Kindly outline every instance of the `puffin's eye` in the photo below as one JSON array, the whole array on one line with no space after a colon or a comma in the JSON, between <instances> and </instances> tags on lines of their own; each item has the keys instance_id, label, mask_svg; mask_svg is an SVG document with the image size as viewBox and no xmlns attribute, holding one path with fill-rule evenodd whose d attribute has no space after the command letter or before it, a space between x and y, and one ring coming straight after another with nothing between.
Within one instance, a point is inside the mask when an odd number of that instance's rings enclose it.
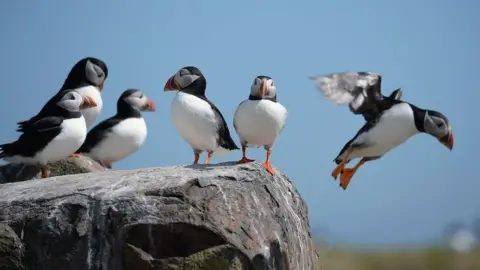
<instances>
[{"instance_id":1,"label":"puffin's eye","mask_svg":"<svg viewBox=\"0 0 480 270\"><path fill-rule=\"evenodd\" d=\"M438 126L439 128L443 126L443 122L441 122L437 124L437 128Z\"/></svg>"},{"instance_id":2,"label":"puffin's eye","mask_svg":"<svg viewBox=\"0 0 480 270\"><path fill-rule=\"evenodd\" d=\"M274 84L273 79L271 82L271 85L273 88Z\"/></svg>"}]
</instances>

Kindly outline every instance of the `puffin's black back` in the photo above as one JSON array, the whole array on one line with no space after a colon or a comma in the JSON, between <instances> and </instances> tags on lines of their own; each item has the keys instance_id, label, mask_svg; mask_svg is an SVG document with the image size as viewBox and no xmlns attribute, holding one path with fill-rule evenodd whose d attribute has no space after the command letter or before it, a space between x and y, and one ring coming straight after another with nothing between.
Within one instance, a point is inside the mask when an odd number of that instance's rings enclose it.
<instances>
[{"instance_id":1,"label":"puffin's black back","mask_svg":"<svg viewBox=\"0 0 480 270\"><path fill-rule=\"evenodd\" d=\"M1 151L0 157L18 155L26 157L33 157L38 151L42 149L54 138L61 133L62 129L61 125L64 120L81 117L81 113L78 111L69 111L60 107L56 104L69 90L60 92L51 99L44 108L43 116L25 122L17 131L22 132L19 138L14 142L0 145Z\"/></svg>"},{"instance_id":2,"label":"puffin's black back","mask_svg":"<svg viewBox=\"0 0 480 270\"><path fill-rule=\"evenodd\" d=\"M181 91L186 93L191 94L207 102L215 113L217 117L218 123L218 138L217 143L222 147L229 150L234 150L239 149L231 136L229 131L228 126L223 116L218 108L205 96L206 84L206 80L204 76L200 73L200 77L187 87L181 90ZM194 68L198 70L196 67L189 67Z\"/></svg>"},{"instance_id":3,"label":"puffin's black back","mask_svg":"<svg viewBox=\"0 0 480 270\"><path fill-rule=\"evenodd\" d=\"M18 126L16 132L23 132L31 126L35 124L35 123L43 118L51 116L55 116L67 118L75 118L80 116L81 112L71 112L64 109L56 105L66 93L73 90L64 90L55 94L43 107L37 114L28 120L22 121L17 123Z\"/></svg>"}]
</instances>

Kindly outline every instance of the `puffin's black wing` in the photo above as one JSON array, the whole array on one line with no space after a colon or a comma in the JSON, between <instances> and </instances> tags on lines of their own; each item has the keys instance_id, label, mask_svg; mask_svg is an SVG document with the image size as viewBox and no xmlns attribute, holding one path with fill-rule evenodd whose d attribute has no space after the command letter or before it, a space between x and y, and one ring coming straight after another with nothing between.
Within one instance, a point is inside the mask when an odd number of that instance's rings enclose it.
<instances>
[{"instance_id":1,"label":"puffin's black wing","mask_svg":"<svg viewBox=\"0 0 480 270\"><path fill-rule=\"evenodd\" d=\"M120 117L114 116L101 122L97 125L92 128L87 134L86 138L80 149L75 152L77 153L87 153L91 151L94 147L106 137L113 127L123 120L125 120Z\"/></svg>"},{"instance_id":2,"label":"puffin's black wing","mask_svg":"<svg viewBox=\"0 0 480 270\"><path fill-rule=\"evenodd\" d=\"M205 96L197 96L200 98L209 103L214 112L216 113L217 119L219 119L218 132L219 138L218 136L219 144L220 146L226 149L231 150L235 150L240 148L235 144L235 143L231 136L229 131L228 126L223 116L217 107Z\"/></svg>"},{"instance_id":3,"label":"puffin's black wing","mask_svg":"<svg viewBox=\"0 0 480 270\"><path fill-rule=\"evenodd\" d=\"M59 109L55 104L59 101L58 100L65 94L65 90L57 93L51 98L47 102L42 108L39 113L32 117L28 120L17 122L17 132L23 132L27 129L35 125L37 121L38 121L48 116L54 115L58 115ZM68 90L66 91L70 91L72 90Z\"/></svg>"},{"instance_id":4,"label":"puffin's black wing","mask_svg":"<svg viewBox=\"0 0 480 270\"><path fill-rule=\"evenodd\" d=\"M31 122L16 141L11 143L0 145L1 151L0 157L7 156L21 155L22 156L34 156L36 152L43 148L55 137L60 134L61 130L61 125L64 119L63 117L45 117L35 122Z\"/></svg>"},{"instance_id":5,"label":"puffin's black wing","mask_svg":"<svg viewBox=\"0 0 480 270\"><path fill-rule=\"evenodd\" d=\"M381 76L379 73L371 72L345 72L341 73L337 73L324 76L311 77L311 79L318 82L317 88L324 96L335 104L340 105L349 104L349 107L352 113L357 114L362 114L366 119L370 119L372 115L376 115L380 112L391 107L395 102L392 103L393 99L387 98L384 97L381 92Z\"/></svg>"}]
</instances>

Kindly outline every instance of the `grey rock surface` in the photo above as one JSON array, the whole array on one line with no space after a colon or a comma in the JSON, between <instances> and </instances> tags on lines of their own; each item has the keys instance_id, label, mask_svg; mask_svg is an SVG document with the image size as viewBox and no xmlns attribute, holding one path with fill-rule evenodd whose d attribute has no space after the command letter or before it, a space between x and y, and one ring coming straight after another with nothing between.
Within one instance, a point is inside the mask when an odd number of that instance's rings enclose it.
<instances>
[{"instance_id":1,"label":"grey rock surface","mask_svg":"<svg viewBox=\"0 0 480 270\"><path fill-rule=\"evenodd\" d=\"M108 171L55 177L0 185L0 224L12 229L0 237L0 242L6 237L11 239L12 260L20 261L12 269L55 270L192 269L209 269L314 270L317 257L309 226L307 206L287 176L278 171L275 176L269 175L260 164L255 163L239 165L225 163L214 165L175 166L122 171L112 170Z\"/></svg>"},{"instance_id":2,"label":"grey rock surface","mask_svg":"<svg viewBox=\"0 0 480 270\"><path fill-rule=\"evenodd\" d=\"M47 167L50 172L49 177L94 172L104 171L108 170L95 161L84 156L74 158L69 157L65 159L48 165ZM14 164L9 164L0 166L0 184L7 183L17 182L35 179L41 179L40 167L28 165Z\"/></svg>"}]
</instances>

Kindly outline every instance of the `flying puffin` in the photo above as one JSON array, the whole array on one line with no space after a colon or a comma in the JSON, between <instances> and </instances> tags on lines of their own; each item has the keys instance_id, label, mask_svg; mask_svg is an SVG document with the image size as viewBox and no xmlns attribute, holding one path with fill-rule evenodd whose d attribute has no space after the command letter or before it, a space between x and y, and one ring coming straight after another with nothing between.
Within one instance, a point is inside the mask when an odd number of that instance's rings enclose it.
<instances>
[{"instance_id":1,"label":"flying puffin","mask_svg":"<svg viewBox=\"0 0 480 270\"><path fill-rule=\"evenodd\" d=\"M205 95L206 83L206 79L198 68L193 66L187 66L182 68L174 75L168 79L164 87L164 91L170 91L179 90L171 104L171 117L174 124L180 134L190 145L193 149L195 158L193 164L198 163L200 153L204 151L208 152L208 156L204 163L208 165L214 153L220 156L228 153L228 151L239 149L231 137L227 124L223 116L219 110Z\"/></svg>"},{"instance_id":2,"label":"flying puffin","mask_svg":"<svg viewBox=\"0 0 480 270\"><path fill-rule=\"evenodd\" d=\"M257 76L254 80L251 86L249 98L240 103L235 112L234 117L234 127L239 137L242 147L242 159L237 163L245 163L255 161L246 157L246 147L258 147L263 146L267 152L266 161L262 164L272 176L274 171L270 163L270 157L274 142L283 129L287 118L287 112L286 108L277 102L276 88L273 79L268 76Z\"/></svg>"},{"instance_id":3,"label":"flying puffin","mask_svg":"<svg viewBox=\"0 0 480 270\"><path fill-rule=\"evenodd\" d=\"M71 90L67 90L59 93L48 105L48 113L34 122L31 122L22 129L22 133L18 139L14 142L0 145L0 157L6 161L12 163L17 163L33 165L40 165L42 168L42 178L46 178L48 174L46 167L47 163L57 161L65 158L76 151L81 146L85 139L87 134L87 129L85 121L80 109L91 108L97 105L92 97L80 94Z\"/></svg>"},{"instance_id":4,"label":"flying puffin","mask_svg":"<svg viewBox=\"0 0 480 270\"><path fill-rule=\"evenodd\" d=\"M366 121L364 125L351 140L347 142L334 161L339 165L331 172L335 180L340 173L340 186L345 190L354 174L365 162L381 158L384 154L408 140L412 136L419 133L428 133L452 151L454 144L454 138L449 121L442 113L432 110L422 109L410 103L401 100L401 89L397 89L389 97L381 95L381 74L373 72L343 72L323 76L309 77L318 83L317 88L324 96L335 104L340 105L348 104L352 113L363 115ZM355 158L363 158L352 168L345 168L346 163Z\"/></svg>"},{"instance_id":5,"label":"flying puffin","mask_svg":"<svg viewBox=\"0 0 480 270\"><path fill-rule=\"evenodd\" d=\"M82 109L81 111L85 119L87 127L88 128L92 125L100 113L103 105L103 102L100 93L103 89L104 83L108 75L108 69L105 63L99 59L91 57L87 57L78 61L72 68L67 77L62 87L56 95L61 95L60 93L66 90L74 90L82 95L86 95L92 98L98 106ZM37 115L26 121L19 122L17 123L18 127L17 131L22 132L23 128L31 123L33 123L47 115L50 108L54 108L50 103L56 104L54 100L59 97L53 96L46 104Z\"/></svg>"},{"instance_id":6,"label":"flying puffin","mask_svg":"<svg viewBox=\"0 0 480 270\"><path fill-rule=\"evenodd\" d=\"M108 168L112 168L112 163L120 160L130 155L139 149L143 144L147 136L147 127L145 121L141 115L141 111L147 111L151 112L155 111L155 103L140 91L136 89L128 89L122 93L117 102L117 114L101 122L90 130L85 141L81 147L76 153L87 156L98 162L103 166Z\"/></svg>"}]
</instances>

